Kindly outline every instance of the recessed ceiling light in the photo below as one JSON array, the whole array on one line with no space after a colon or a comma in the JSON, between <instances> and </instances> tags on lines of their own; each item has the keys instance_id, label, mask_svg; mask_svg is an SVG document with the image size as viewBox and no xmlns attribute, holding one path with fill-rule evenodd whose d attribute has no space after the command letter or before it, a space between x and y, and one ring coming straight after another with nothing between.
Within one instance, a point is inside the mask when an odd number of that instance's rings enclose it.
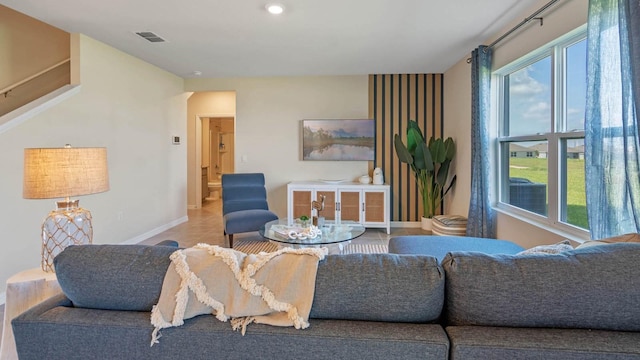
<instances>
[{"instance_id":1,"label":"recessed ceiling light","mask_svg":"<svg viewBox=\"0 0 640 360\"><path fill-rule=\"evenodd\" d=\"M278 15L284 12L284 6L280 4L269 4L265 6L267 7L266 8L269 13L276 15Z\"/></svg>"}]
</instances>

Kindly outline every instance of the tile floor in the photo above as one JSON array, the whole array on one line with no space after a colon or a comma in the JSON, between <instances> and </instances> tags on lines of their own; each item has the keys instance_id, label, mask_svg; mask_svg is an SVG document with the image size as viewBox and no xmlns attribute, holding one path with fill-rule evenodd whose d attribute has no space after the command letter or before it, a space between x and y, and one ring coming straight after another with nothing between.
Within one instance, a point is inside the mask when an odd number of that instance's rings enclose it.
<instances>
[{"instance_id":1,"label":"tile floor","mask_svg":"<svg viewBox=\"0 0 640 360\"><path fill-rule=\"evenodd\" d=\"M228 246L223 235L222 226L222 221L221 200L205 200L202 209L188 210L188 215L189 221L172 228L141 242L141 244L154 244L169 239L178 241L181 247L190 247L200 243L206 243L214 245ZM391 235L387 235L385 229L367 229L363 235L352 242L358 244L388 244L388 240L394 236L425 234L429 234L419 228L391 228ZM235 239L241 239L250 237L260 239L258 232L254 233L239 234L235 235ZM4 305L0 305L0 324L4 317ZM2 336L2 327L0 326L0 340Z\"/></svg>"}]
</instances>

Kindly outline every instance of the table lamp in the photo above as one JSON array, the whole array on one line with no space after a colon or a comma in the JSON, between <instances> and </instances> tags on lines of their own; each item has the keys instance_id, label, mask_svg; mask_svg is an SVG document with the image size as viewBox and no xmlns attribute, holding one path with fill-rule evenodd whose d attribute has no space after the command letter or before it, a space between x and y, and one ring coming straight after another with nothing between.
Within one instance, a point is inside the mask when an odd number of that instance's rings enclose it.
<instances>
[{"instance_id":1,"label":"table lamp","mask_svg":"<svg viewBox=\"0 0 640 360\"><path fill-rule=\"evenodd\" d=\"M70 197L105 192L109 189L106 148L75 148L68 145L62 148L29 148L24 150L24 168L23 199L42 199L65 198L65 200L56 202L56 209L50 212L42 224L42 269L47 272L54 272L53 259L68 246L92 243L93 230L91 222L91 213L87 210L79 207L79 200L71 200Z\"/></svg>"}]
</instances>

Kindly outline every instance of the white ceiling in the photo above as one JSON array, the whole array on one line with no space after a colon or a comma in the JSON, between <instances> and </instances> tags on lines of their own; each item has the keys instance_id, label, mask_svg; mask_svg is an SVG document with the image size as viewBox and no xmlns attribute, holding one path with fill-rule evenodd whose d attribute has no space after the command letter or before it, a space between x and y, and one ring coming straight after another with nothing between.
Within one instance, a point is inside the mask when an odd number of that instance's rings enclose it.
<instances>
[{"instance_id":1,"label":"white ceiling","mask_svg":"<svg viewBox=\"0 0 640 360\"><path fill-rule=\"evenodd\" d=\"M182 77L194 77L193 72L200 71L203 77L235 77L417 73L442 73L469 53L472 49L509 24L524 19L523 13L538 1L533 0L279 0L285 7L285 13L278 16L270 15L265 9L265 4L278 1L257 0L0 0L1 4L72 33L82 33ZM166 43L150 43L134 34L140 31L151 31L166 39Z\"/></svg>"}]
</instances>

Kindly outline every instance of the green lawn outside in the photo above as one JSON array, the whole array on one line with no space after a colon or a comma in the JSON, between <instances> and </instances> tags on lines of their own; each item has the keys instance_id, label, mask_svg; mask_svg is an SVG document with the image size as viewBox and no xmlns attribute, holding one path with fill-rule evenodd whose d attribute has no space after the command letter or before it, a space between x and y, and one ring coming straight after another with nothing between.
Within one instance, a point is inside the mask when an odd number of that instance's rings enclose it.
<instances>
[{"instance_id":1,"label":"green lawn outside","mask_svg":"<svg viewBox=\"0 0 640 360\"><path fill-rule=\"evenodd\" d=\"M586 209L584 162L582 159L567 159L567 182L567 217L562 221L588 230L588 223ZM533 182L548 184L547 171L547 159L537 158L521 158L511 157L510 161L509 177L517 177L526 178Z\"/></svg>"}]
</instances>

